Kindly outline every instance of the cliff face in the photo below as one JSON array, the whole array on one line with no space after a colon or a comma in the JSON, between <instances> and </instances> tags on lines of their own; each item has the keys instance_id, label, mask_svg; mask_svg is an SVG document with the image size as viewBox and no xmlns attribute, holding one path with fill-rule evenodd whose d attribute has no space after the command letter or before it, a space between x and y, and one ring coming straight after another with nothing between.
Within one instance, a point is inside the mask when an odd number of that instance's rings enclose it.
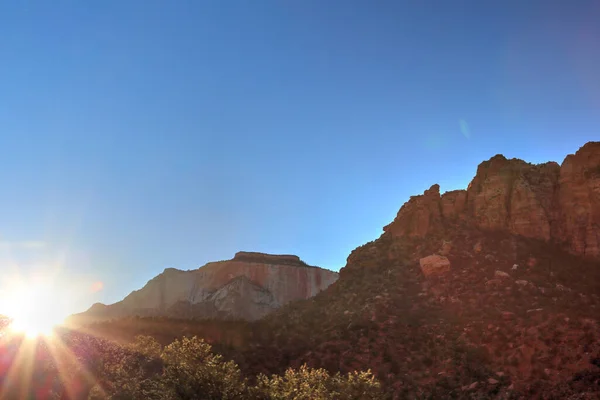
<instances>
[{"instance_id":1,"label":"cliff face","mask_svg":"<svg viewBox=\"0 0 600 400\"><path fill-rule=\"evenodd\" d=\"M169 268L151 280L141 289L133 292L121 301L110 306L94 305L84 315L91 317L116 317L134 315L148 316L153 315L164 315L176 317L214 317L218 318L256 320L291 301L310 298L326 288L338 279L338 274L332 271L306 265L297 256L285 255L271 255L259 253L238 252L232 260L209 263L197 270L185 271Z\"/></svg>"},{"instance_id":2,"label":"cliff face","mask_svg":"<svg viewBox=\"0 0 600 400\"><path fill-rule=\"evenodd\" d=\"M422 195L412 197L400 210L395 220L383 230L397 237L423 237L430 233L442 231L448 222L464 221L482 229L501 230L531 238L540 239L558 244L574 254L592 257L600 257L600 142L589 142L572 155L567 156L560 167L555 161L537 165L530 164L518 159L507 159L501 155L497 155L479 165L475 176L466 190L448 192L440 196L439 185L434 185Z\"/></svg>"}]
</instances>

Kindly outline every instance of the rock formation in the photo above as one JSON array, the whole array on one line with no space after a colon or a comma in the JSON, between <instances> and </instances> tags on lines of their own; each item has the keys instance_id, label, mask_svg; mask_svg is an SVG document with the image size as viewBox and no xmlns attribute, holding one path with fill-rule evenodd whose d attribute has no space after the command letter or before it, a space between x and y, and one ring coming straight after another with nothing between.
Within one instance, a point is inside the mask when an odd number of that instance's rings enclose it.
<instances>
[{"instance_id":1,"label":"rock formation","mask_svg":"<svg viewBox=\"0 0 600 400\"><path fill-rule=\"evenodd\" d=\"M553 242L575 254L596 258L600 256L600 142L589 142L572 155L568 155L560 166L554 162L534 165L518 159L507 159L501 155L497 155L479 165L476 174L467 189L448 192L440 196L439 185L433 185L421 195L411 197L400 210L395 220L383 230L397 237L423 237L433 232L441 232L449 222L464 221L483 229L507 231L521 236Z\"/></svg>"},{"instance_id":2,"label":"rock formation","mask_svg":"<svg viewBox=\"0 0 600 400\"><path fill-rule=\"evenodd\" d=\"M295 300L310 298L326 288L338 279L338 274L332 271L307 265L296 256L290 255L274 255L246 252L238 252L232 260L211 262L196 270L185 271L169 268L151 280L141 289L133 292L119 302L112 305L95 304L87 312L77 315L91 320L135 315L144 316L165 316L189 318L215 317L220 318L254 320L261 318L281 306Z\"/></svg>"}]
</instances>

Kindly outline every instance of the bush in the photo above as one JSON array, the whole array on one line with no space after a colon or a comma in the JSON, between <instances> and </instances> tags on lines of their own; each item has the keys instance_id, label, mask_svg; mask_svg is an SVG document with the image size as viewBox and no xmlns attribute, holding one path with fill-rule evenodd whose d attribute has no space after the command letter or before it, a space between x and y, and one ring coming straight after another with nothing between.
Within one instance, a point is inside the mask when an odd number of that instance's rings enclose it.
<instances>
[{"instance_id":1,"label":"bush","mask_svg":"<svg viewBox=\"0 0 600 400\"><path fill-rule=\"evenodd\" d=\"M236 364L231 361L225 362L221 356L213 354L211 346L200 339L193 337L175 341L163 350L161 357L165 364L163 382L167 392L165 398L186 400L187 399L225 400L242 398L246 390L246 385Z\"/></svg>"},{"instance_id":2,"label":"bush","mask_svg":"<svg viewBox=\"0 0 600 400\"><path fill-rule=\"evenodd\" d=\"M152 357L159 358L162 352L162 347L152 336L137 335L134 340L134 341L130 346L132 350L145 355Z\"/></svg>"},{"instance_id":3,"label":"bush","mask_svg":"<svg viewBox=\"0 0 600 400\"><path fill-rule=\"evenodd\" d=\"M257 385L254 389L253 395L259 398L273 400L311 400L315 399L324 400L344 399L353 400L373 400L382 398L380 386L370 371L364 372L354 372L344 376L338 373L331 376L323 369L313 369L303 365L298 370L288 369L283 376L274 375L270 378L264 375L259 376Z\"/></svg>"}]
</instances>

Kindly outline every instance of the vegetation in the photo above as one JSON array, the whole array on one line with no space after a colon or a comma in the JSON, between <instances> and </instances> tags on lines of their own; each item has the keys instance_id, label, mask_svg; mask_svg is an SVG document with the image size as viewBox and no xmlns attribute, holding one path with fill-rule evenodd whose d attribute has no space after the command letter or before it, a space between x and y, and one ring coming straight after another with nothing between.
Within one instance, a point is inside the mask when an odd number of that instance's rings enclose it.
<instances>
[{"instance_id":1,"label":"vegetation","mask_svg":"<svg viewBox=\"0 0 600 400\"><path fill-rule=\"evenodd\" d=\"M302 366L296 370L290 368L282 375L260 375L251 381L243 376L237 364L213 352L211 346L199 337L185 337L164 347L149 336L137 336L131 344L125 346L74 331L61 331L53 338L33 342L24 338L8 335L3 339L2 348L3 355L10 358L9 367L3 371L3 398L70 399L118 400L133 399L185 399L222 400L247 399L251 400L378 399L382 397L379 384L370 372L356 372L345 375L337 374L331 375L324 370ZM23 379L23 375L35 360L33 371L29 379Z\"/></svg>"},{"instance_id":2,"label":"vegetation","mask_svg":"<svg viewBox=\"0 0 600 400\"><path fill-rule=\"evenodd\" d=\"M457 229L446 235L406 244L386 235L353 251L339 280L326 291L309 300L291 303L263 319L255 322L153 318L127 318L92 324L89 328L94 335L116 341L129 352L118 363L98 372L97 376L106 378L99 386L110 395L149 397L152 392L173 398L192 398L189 394L217 388L217 392L250 399L407 398L554 398L563 398L589 390L594 396L600 389L596 383L600 370L588 360L600 356L600 327L595 323L600 291L600 271L596 266L536 241L504 235ZM452 272L440 279L424 279L415 258L437 252L441 243L451 241L449 256L453 264ZM509 271L510 279L496 279L496 270ZM184 364L178 366L176 354L185 354ZM195 336L203 338L202 344L186 342ZM483 250L473 251L473 243L479 243ZM354 371L372 370L366 375ZM365 390L356 396L357 387Z\"/></svg>"}]
</instances>

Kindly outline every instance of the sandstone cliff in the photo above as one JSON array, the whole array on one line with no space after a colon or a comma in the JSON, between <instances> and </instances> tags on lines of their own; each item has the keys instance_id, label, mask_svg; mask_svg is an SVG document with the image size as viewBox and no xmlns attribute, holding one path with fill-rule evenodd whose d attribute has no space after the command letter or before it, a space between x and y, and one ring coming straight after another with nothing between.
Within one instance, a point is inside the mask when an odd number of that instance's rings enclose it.
<instances>
[{"instance_id":1,"label":"sandstone cliff","mask_svg":"<svg viewBox=\"0 0 600 400\"><path fill-rule=\"evenodd\" d=\"M600 257L600 142L589 142L572 155L568 155L560 166L554 162L537 165L530 164L518 159L507 159L501 155L497 155L479 165L475 176L466 190L451 191L440 196L439 185L434 185L422 195L412 197L400 210L395 220L383 230L397 237L423 237L433 232L442 232L449 224L462 221L482 229L501 230L527 237L552 242L575 254L595 258Z\"/></svg>"},{"instance_id":2,"label":"sandstone cliff","mask_svg":"<svg viewBox=\"0 0 600 400\"><path fill-rule=\"evenodd\" d=\"M255 320L292 301L310 298L326 288L338 279L338 274L332 271L307 265L296 256L290 255L274 255L246 252L238 252L232 260L211 262L196 270L185 271L169 268L151 280L141 289L133 292L119 302L112 305L95 304L87 311L79 315L90 320L136 315L143 316L156 316L160 315L186 318L195 317L202 318L213 317L217 318Z\"/></svg>"}]
</instances>

